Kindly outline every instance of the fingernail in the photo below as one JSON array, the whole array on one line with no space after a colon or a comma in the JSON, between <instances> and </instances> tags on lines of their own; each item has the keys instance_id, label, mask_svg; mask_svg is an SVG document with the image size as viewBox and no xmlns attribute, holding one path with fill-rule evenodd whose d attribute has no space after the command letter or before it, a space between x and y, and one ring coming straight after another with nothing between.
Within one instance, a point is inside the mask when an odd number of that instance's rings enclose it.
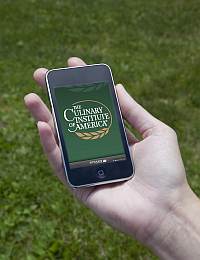
<instances>
[{"instance_id":1,"label":"fingernail","mask_svg":"<svg viewBox=\"0 0 200 260\"><path fill-rule=\"evenodd\" d=\"M125 87L120 83L119 82L116 86L123 88Z\"/></svg>"}]
</instances>

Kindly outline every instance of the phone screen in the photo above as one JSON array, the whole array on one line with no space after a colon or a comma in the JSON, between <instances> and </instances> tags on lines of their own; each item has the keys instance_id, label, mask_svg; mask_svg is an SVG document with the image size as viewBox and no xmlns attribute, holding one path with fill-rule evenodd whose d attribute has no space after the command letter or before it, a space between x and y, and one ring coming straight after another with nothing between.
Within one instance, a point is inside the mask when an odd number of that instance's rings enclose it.
<instances>
[{"instance_id":1,"label":"phone screen","mask_svg":"<svg viewBox=\"0 0 200 260\"><path fill-rule=\"evenodd\" d=\"M69 167L72 169L116 162L126 160L126 156L123 145L118 120L116 113L112 94L107 82L99 82L90 84L66 85L54 87L55 103L58 113L57 119L61 126L61 130L64 141L67 148Z\"/></svg>"}]
</instances>

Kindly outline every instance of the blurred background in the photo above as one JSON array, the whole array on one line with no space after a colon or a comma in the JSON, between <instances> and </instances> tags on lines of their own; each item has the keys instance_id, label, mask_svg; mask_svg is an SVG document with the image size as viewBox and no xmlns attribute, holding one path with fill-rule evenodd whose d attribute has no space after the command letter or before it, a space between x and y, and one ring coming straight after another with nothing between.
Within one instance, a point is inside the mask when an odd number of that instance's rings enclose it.
<instances>
[{"instance_id":1,"label":"blurred background","mask_svg":"<svg viewBox=\"0 0 200 260\"><path fill-rule=\"evenodd\" d=\"M82 58L88 63L98 63L103 62L109 64L113 71L115 81L123 83L134 98L153 114L172 127L177 131L189 182L196 193L200 195L200 88L200 1L196 0L122 0L99 0L95 1L87 0L47 0L5 0L0 2L0 156L0 259L140 259L156 259L149 251L130 238L111 229L72 197L53 175L40 146L36 125L24 107L23 98L26 93L33 92L39 94L47 102L46 94L33 82L32 77L33 71L38 67L52 68L65 66L67 58L71 56L78 56Z\"/></svg>"}]
</instances>

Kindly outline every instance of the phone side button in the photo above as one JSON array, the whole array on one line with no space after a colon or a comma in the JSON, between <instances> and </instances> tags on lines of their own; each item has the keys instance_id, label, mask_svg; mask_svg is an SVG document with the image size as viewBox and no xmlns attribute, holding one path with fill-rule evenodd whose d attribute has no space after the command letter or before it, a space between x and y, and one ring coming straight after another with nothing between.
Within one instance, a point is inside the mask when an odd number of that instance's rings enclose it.
<instances>
[{"instance_id":1,"label":"phone side button","mask_svg":"<svg viewBox=\"0 0 200 260\"><path fill-rule=\"evenodd\" d=\"M99 169L98 171L97 169L97 177L101 179L105 178L106 177L105 173L103 169Z\"/></svg>"}]
</instances>

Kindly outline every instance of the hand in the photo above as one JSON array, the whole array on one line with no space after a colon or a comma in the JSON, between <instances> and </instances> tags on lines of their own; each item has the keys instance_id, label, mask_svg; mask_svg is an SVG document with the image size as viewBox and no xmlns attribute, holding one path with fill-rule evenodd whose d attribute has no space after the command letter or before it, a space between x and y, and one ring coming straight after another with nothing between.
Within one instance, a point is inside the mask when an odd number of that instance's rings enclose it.
<instances>
[{"instance_id":1,"label":"hand","mask_svg":"<svg viewBox=\"0 0 200 260\"><path fill-rule=\"evenodd\" d=\"M165 220L181 202L186 195L192 193L186 181L185 171L181 157L175 131L154 117L138 104L126 91L123 86L118 84L116 87L123 116L143 137L142 141L137 140L128 133L129 140L135 166L135 176L130 180L120 183L110 184L89 188L81 188L72 190L75 196L79 198L82 202L108 223L118 229L129 234L147 245L150 244L149 240L156 236L158 227L161 227ZM36 94L30 92L25 98L25 104L37 122L40 137L43 148L49 162L55 173L62 182L67 185L64 175L60 149L56 140L55 131L52 116L48 108ZM35 71L34 78L41 87L45 88L45 74L47 69L42 68ZM86 65L80 58L71 58L67 61L69 66L75 66Z\"/></svg>"}]
</instances>

